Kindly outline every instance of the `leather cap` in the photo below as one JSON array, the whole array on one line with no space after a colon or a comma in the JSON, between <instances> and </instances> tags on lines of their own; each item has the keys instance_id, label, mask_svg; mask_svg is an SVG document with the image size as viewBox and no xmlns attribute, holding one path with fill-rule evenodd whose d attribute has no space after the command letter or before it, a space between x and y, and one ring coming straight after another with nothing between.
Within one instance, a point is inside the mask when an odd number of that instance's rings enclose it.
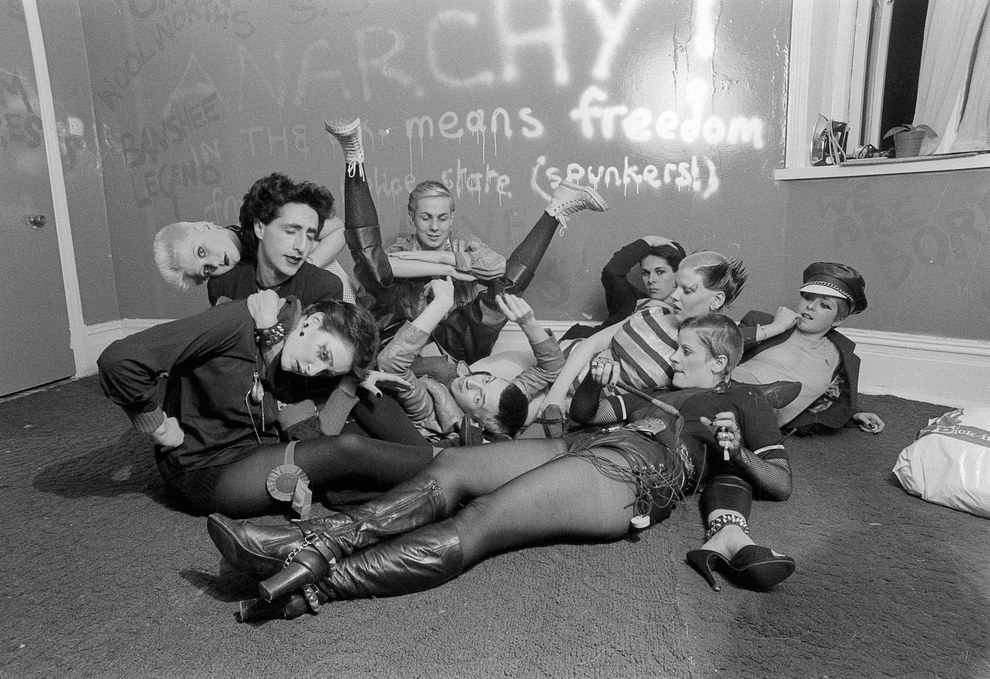
<instances>
[{"instance_id":1,"label":"leather cap","mask_svg":"<svg viewBox=\"0 0 990 679\"><path fill-rule=\"evenodd\" d=\"M852 267L840 263L828 262L815 262L808 266L803 273L803 284L799 291L815 294L827 295L846 299L850 304L852 314L861 312L867 308L867 301L865 293L865 282L861 275Z\"/></svg>"}]
</instances>

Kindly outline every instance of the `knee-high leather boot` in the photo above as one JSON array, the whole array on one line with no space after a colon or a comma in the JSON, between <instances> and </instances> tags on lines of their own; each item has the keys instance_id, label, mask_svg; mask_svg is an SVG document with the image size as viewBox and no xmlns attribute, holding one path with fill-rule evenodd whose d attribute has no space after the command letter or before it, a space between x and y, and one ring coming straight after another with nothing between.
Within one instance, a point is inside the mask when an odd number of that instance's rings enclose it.
<instances>
[{"instance_id":1,"label":"knee-high leather boot","mask_svg":"<svg viewBox=\"0 0 990 679\"><path fill-rule=\"evenodd\" d=\"M211 538L228 563L243 572L267 578L277 573L300 558L307 559L318 556L329 563L384 538L406 532L445 517L448 511L443 491L432 477L423 476L404 483L355 509L318 519L295 522L287 526L272 526L231 519L217 513L208 518L208 530Z\"/></svg>"},{"instance_id":2,"label":"knee-high leather boot","mask_svg":"<svg viewBox=\"0 0 990 679\"><path fill-rule=\"evenodd\" d=\"M393 285L393 273L383 246L380 226L374 225L352 228L345 227L345 241L351 253L354 263L354 270L355 278L373 295L377 298L381 291ZM345 184L352 178L347 178Z\"/></svg>"},{"instance_id":3,"label":"knee-high leather boot","mask_svg":"<svg viewBox=\"0 0 990 679\"><path fill-rule=\"evenodd\" d=\"M337 121L325 123L326 131L340 143L347 169L344 182L344 205L345 241L352 255L355 278L363 288L361 296L362 304L370 309L378 322L384 340L391 339L402 320L401 312L397 312L397 292L393 284L393 273L383 246L379 219L372 195L365 176L361 120L357 118L348 122Z\"/></svg>"},{"instance_id":4,"label":"knee-high leather boot","mask_svg":"<svg viewBox=\"0 0 990 679\"><path fill-rule=\"evenodd\" d=\"M344 209L345 241L353 257L355 278L377 299L380 291L391 286L393 282L393 274L383 247L379 219L371 192L366 180L363 166L364 158L360 117L348 122L325 122L325 128L340 143L347 168L344 185Z\"/></svg>"},{"instance_id":5,"label":"knee-high leather boot","mask_svg":"<svg viewBox=\"0 0 990 679\"><path fill-rule=\"evenodd\" d=\"M545 212L521 244L509 256L504 274L497 279L488 283L487 288L468 304L455 308L438 325L432 333L433 339L453 358L470 363L489 356L507 320L496 301L499 294L506 293L521 295L532 281L536 268L547 249L559 224L556 218Z\"/></svg>"},{"instance_id":6,"label":"knee-high leather boot","mask_svg":"<svg viewBox=\"0 0 990 679\"><path fill-rule=\"evenodd\" d=\"M344 238L352 256L354 277L368 295L362 297L362 303L369 308L379 327L382 343L390 341L404 321L398 297L400 293L394 283L393 273L383 246L380 226L376 224L357 227L345 225ZM361 183L364 193L368 192L367 185L363 177L345 177L345 192L351 183Z\"/></svg>"},{"instance_id":7,"label":"knee-high leather boot","mask_svg":"<svg viewBox=\"0 0 990 679\"><path fill-rule=\"evenodd\" d=\"M528 287L558 228L565 223L568 216L586 210L601 212L608 209L608 205L594 189L563 181L558 184L544 212L525 238L508 257L504 274L488 284L488 288L469 304L454 309L435 329L432 336L453 358L470 363L489 355L507 319L498 307L496 299L499 294L508 293L521 296Z\"/></svg>"},{"instance_id":8,"label":"knee-high leather boot","mask_svg":"<svg viewBox=\"0 0 990 679\"><path fill-rule=\"evenodd\" d=\"M316 585L329 600L393 596L417 592L436 587L458 576L463 570L464 562L460 539L455 529L453 519L426 526L393 539L373 545L339 561Z\"/></svg>"}]
</instances>

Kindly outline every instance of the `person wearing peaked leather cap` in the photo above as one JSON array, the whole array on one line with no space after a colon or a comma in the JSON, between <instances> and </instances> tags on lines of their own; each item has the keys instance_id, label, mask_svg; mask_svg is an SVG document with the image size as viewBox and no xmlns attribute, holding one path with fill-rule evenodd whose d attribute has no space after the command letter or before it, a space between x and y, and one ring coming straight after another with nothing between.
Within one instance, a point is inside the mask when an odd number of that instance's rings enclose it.
<instances>
[{"instance_id":1,"label":"person wearing peaked leather cap","mask_svg":"<svg viewBox=\"0 0 990 679\"><path fill-rule=\"evenodd\" d=\"M867 301L865 293L865 282L861 275L853 268L845 264L829 262L815 262L805 269L803 275L804 283L799 292L831 296L846 300L850 304L849 314L855 314L864 311L867 307Z\"/></svg>"},{"instance_id":2,"label":"person wearing peaked leather cap","mask_svg":"<svg viewBox=\"0 0 990 679\"><path fill-rule=\"evenodd\" d=\"M767 383L781 380L800 381L802 392L790 405L776 411L780 426L808 432L818 428L835 429L849 425L857 426L864 431L875 434L883 431L884 423L876 414L856 411L859 359L854 352L855 344L835 329L850 315L867 309L866 282L856 269L845 264L833 262L813 262L804 271L800 302L796 311L781 306L773 316L761 312L751 311L740 321L747 341L743 359L733 376L738 382Z\"/></svg>"}]
</instances>

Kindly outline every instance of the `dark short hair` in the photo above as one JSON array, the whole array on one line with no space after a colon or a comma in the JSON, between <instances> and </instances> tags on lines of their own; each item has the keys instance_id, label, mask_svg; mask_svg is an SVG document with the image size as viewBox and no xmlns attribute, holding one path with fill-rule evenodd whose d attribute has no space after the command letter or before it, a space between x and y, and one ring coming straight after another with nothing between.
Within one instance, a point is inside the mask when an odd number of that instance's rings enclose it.
<instances>
[{"instance_id":1,"label":"dark short hair","mask_svg":"<svg viewBox=\"0 0 990 679\"><path fill-rule=\"evenodd\" d=\"M529 401L517 385L510 382L502 392L499 402L498 411L495 416L495 420L501 430L493 433L502 434L514 438L525 425L528 417L529 407Z\"/></svg>"},{"instance_id":2,"label":"dark short hair","mask_svg":"<svg viewBox=\"0 0 990 679\"><path fill-rule=\"evenodd\" d=\"M324 313L324 320L321 327L326 331L338 333L354 347L354 356L351 373L362 379L367 376L376 358L379 347L379 333L377 325L371 313L362 307L337 300L326 299L307 306L303 311L304 316L320 313Z\"/></svg>"},{"instance_id":3,"label":"dark short hair","mask_svg":"<svg viewBox=\"0 0 990 679\"><path fill-rule=\"evenodd\" d=\"M678 243L675 242L670 244L656 245L650 246L648 252L644 255L643 259L649 256L653 256L661 258L670 266L673 271L677 271L681 261L686 257L686 253Z\"/></svg>"},{"instance_id":4,"label":"dark short hair","mask_svg":"<svg viewBox=\"0 0 990 679\"><path fill-rule=\"evenodd\" d=\"M280 210L286 203L298 203L310 206L318 215L318 228L322 228L324 221L333 215L334 198L328 188L309 182L296 182L287 176L276 172L257 180L245 195L239 213L240 235L244 249L244 253L249 261L253 260L257 251L257 239L254 233L255 219L267 225L278 216Z\"/></svg>"}]
</instances>

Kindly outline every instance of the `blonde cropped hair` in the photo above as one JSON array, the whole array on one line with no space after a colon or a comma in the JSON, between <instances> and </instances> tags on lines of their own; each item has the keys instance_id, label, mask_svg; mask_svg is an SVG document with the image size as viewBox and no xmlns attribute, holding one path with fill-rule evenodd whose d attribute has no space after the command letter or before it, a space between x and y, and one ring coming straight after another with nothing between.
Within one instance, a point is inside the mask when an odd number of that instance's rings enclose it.
<instances>
[{"instance_id":1,"label":"blonde cropped hair","mask_svg":"<svg viewBox=\"0 0 990 679\"><path fill-rule=\"evenodd\" d=\"M407 205L407 209L410 219L415 219L415 215L418 208L418 204L421 199L436 197L443 197L448 199L450 204L450 213L453 214L455 209L455 202L453 197L449 190L443 183L433 180L425 180L416 185L410 193Z\"/></svg>"},{"instance_id":2,"label":"blonde cropped hair","mask_svg":"<svg viewBox=\"0 0 990 679\"><path fill-rule=\"evenodd\" d=\"M738 296L746 283L748 276L741 261L737 259L729 258L722 254L714 251L697 251L682 259L679 269L685 267L693 268L701 278L707 290L723 292L725 300L722 307L728 307Z\"/></svg>"},{"instance_id":3,"label":"blonde cropped hair","mask_svg":"<svg viewBox=\"0 0 990 679\"><path fill-rule=\"evenodd\" d=\"M178 250L181 244L190 236L193 231L220 228L215 223L202 221L203 222L178 222L167 225L158 231L153 242L153 252L156 265L163 279L169 284L184 290L196 285L201 282L184 272L178 258Z\"/></svg>"}]
</instances>

